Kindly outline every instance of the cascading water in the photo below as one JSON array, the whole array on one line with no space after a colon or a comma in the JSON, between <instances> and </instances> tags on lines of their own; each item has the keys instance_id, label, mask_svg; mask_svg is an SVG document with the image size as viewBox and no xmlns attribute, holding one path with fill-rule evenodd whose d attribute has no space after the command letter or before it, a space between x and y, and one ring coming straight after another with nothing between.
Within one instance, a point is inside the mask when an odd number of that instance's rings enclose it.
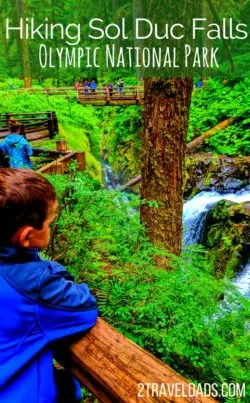
<instances>
[{"instance_id":1,"label":"cascading water","mask_svg":"<svg viewBox=\"0 0 250 403\"><path fill-rule=\"evenodd\" d=\"M183 245L186 246L192 244L201 242L203 233L205 220L206 216L209 211L215 204L221 200L227 200L238 203L250 201L250 191L239 191L233 194L221 194L217 192L213 191L204 191L184 203L183 214L183 225L184 229L183 240Z\"/></svg>"},{"instance_id":2,"label":"cascading water","mask_svg":"<svg viewBox=\"0 0 250 403\"><path fill-rule=\"evenodd\" d=\"M105 184L107 189L112 190L112 189L116 189L122 186L118 177L114 175L114 173L111 167L107 162L103 161L102 162L102 168L104 184ZM125 193L123 193L123 198L122 196L123 201L128 202L129 200ZM130 212L133 210L129 209Z\"/></svg>"},{"instance_id":3,"label":"cascading water","mask_svg":"<svg viewBox=\"0 0 250 403\"><path fill-rule=\"evenodd\" d=\"M203 234L206 216L209 211L215 204L221 200L227 200L238 203L250 201L250 191L241 190L233 194L222 194L212 191L211 192L207 191L202 192L184 203L183 216L183 225L184 229L183 240L183 246L185 246L201 242ZM233 282L241 293L247 297L250 297L250 260L247 265L244 267L242 272L238 274L237 278Z\"/></svg>"},{"instance_id":4,"label":"cascading water","mask_svg":"<svg viewBox=\"0 0 250 403\"><path fill-rule=\"evenodd\" d=\"M103 178L105 184L108 189L114 189L120 186L121 186L121 184L118 179L114 174L112 169L104 160L102 163Z\"/></svg>"},{"instance_id":5,"label":"cascading water","mask_svg":"<svg viewBox=\"0 0 250 403\"><path fill-rule=\"evenodd\" d=\"M233 281L233 283L242 294L249 299L250 299L250 259L242 271L238 274L237 278Z\"/></svg>"},{"instance_id":6,"label":"cascading water","mask_svg":"<svg viewBox=\"0 0 250 403\"><path fill-rule=\"evenodd\" d=\"M183 246L187 246L193 244L197 244L201 243L203 235L206 216L211 208L218 202L221 200L227 200L238 203L250 201L250 191L241 190L235 193L223 194L213 191L204 191L200 193L184 203L183 214L183 225L184 229L183 238ZM250 260L233 282L242 294L250 298ZM105 162L102 162L104 181L108 189L115 189L121 186L121 184L118 179L114 174L111 167ZM128 198L124 194L124 200L128 202Z\"/></svg>"}]
</instances>

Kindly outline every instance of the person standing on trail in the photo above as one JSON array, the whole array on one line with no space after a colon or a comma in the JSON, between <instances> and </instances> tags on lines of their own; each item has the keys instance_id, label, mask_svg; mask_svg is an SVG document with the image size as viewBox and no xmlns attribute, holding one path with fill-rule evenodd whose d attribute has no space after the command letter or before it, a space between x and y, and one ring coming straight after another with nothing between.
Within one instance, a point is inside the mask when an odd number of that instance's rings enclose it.
<instances>
[{"instance_id":1,"label":"person standing on trail","mask_svg":"<svg viewBox=\"0 0 250 403\"><path fill-rule=\"evenodd\" d=\"M20 125L15 119L11 118L8 123L10 133L3 141L0 145L0 149L9 159L9 168L27 168L31 169L32 165L30 159L30 157L33 153L32 149L30 145L23 135L20 134Z\"/></svg>"},{"instance_id":2,"label":"person standing on trail","mask_svg":"<svg viewBox=\"0 0 250 403\"><path fill-rule=\"evenodd\" d=\"M123 81L120 79L119 78L117 85L117 89L120 96L122 95L124 87Z\"/></svg>"}]
</instances>

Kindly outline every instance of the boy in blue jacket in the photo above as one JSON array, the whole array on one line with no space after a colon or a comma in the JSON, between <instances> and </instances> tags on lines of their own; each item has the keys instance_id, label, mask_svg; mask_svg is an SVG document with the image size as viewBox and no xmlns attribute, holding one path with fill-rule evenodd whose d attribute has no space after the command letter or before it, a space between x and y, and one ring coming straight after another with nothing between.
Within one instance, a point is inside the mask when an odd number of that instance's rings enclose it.
<instances>
[{"instance_id":1,"label":"boy in blue jacket","mask_svg":"<svg viewBox=\"0 0 250 403\"><path fill-rule=\"evenodd\" d=\"M9 166L12 168L32 168L30 157L33 153L32 149L30 145L26 139L20 133L21 128L19 124L15 119L11 118L8 123L10 133L3 141L0 145L0 152L4 152L4 154L8 157L9 161Z\"/></svg>"},{"instance_id":2,"label":"boy in blue jacket","mask_svg":"<svg viewBox=\"0 0 250 403\"><path fill-rule=\"evenodd\" d=\"M91 295L86 284L75 284L71 275L61 265L51 261L42 261L38 255L38 250L44 249L48 244L50 236L50 231L49 227L54 218L56 210L56 197L53 187L46 179L32 171L23 169L1 168L0 173L0 332L0 402L27 403L53 403L58 401L58 392L54 376L52 343L57 340L86 330L94 326L97 318L97 310L95 298Z\"/></svg>"}]
</instances>

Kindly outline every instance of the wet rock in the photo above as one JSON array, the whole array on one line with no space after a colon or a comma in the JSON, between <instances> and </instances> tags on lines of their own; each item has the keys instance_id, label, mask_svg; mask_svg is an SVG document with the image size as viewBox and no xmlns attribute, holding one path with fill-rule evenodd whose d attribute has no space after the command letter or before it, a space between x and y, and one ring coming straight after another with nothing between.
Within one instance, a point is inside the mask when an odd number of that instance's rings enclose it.
<instances>
[{"instance_id":1,"label":"wet rock","mask_svg":"<svg viewBox=\"0 0 250 403\"><path fill-rule=\"evenodd\" d=\"M203 239L203 243L207 250L209 259L213 265L215 274L219 278L225 275L232 277L236 274L238 269L249 259L250 253L250 202L240 203L235 203L230 201L220 200L210 211L207 215Z\"/></svg>"},{"instance_id":2,"label":"wet rock","mask_svg":"<svg viewBox=\"0 0 250 403\"><path fill-rule=\"evenodd\" d=\"M239 190L243 188L250 187L250 157L235 157L231 158L226 156L214 156L209 153L198 153L187 157L186 166L185 189L184 194L185 198L192 196L203 190L213 190L221 192L229 192Z\"/></svg>"}]
</instances>

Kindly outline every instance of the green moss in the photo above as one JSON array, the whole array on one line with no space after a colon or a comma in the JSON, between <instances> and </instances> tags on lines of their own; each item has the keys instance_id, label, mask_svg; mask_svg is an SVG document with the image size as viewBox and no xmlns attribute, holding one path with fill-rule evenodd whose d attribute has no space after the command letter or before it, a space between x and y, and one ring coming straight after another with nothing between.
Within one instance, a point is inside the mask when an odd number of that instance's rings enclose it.
<instances>
[{"instance_id":1,"label":"green moss","mask_svg":"<svg viewBox=\"0 0 250 403\"><path fill-rule=\"evenodd\" d=\"M216 277L221 277L226 274L228 277L232 277L237 271L241 264L244 257L244 254L248 247L244 235L245 230L249 224L244 213L242 205L238 204L234 205L230 202L223 200L221 200L211 212L209 219L208 228L206 235L206 246L208 250L209 261L213 264L214 270ZM234 222L236 213L239 218L239 212L241 212L241 218L244 222L242 223Z\"/></svg>"}]
</instances>

